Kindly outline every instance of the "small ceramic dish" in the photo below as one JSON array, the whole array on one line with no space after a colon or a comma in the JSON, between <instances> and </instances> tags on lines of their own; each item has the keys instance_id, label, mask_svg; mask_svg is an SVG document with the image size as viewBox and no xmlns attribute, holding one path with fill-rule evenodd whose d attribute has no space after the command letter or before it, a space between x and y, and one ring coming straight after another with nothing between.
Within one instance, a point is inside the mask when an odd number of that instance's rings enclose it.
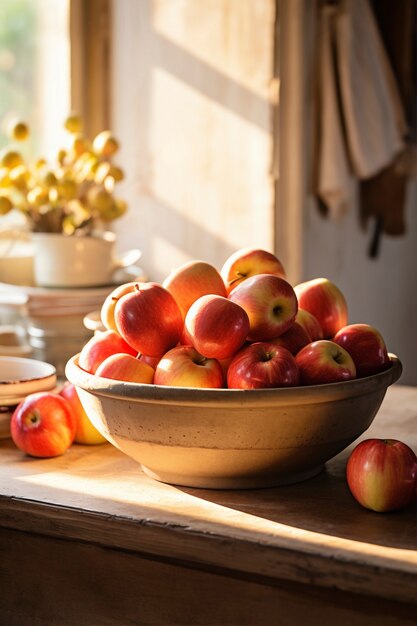
<instances>
[{"instance_id":1,"label":"small ceramic dish","mask_svg":"<svg viewBox=\"0 0 417 626\"><path fill-rule=\"evenodd\" d=\"M31 393L50 390L56 387L56 369L52 364L34 359L20 357L0 356L0 405L11 405L15 400L19 401Z\"/></svg>"}]
</instances>

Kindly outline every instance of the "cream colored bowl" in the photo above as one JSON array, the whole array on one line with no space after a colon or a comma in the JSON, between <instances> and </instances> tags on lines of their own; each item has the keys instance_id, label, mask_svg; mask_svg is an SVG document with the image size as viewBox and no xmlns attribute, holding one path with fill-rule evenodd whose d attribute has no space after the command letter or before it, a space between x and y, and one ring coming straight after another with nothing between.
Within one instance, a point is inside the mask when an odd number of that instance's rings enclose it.
<instances>
[{"instance_id":1,"label":"cream colored bowl","mask_svg":"<svg viewBox=\"0 0 417 626\"><path fill-rule=\"evenodd\" d=\"M145 473L160 481L184 486L223 489L267 487L302 481L319 473L326 462L350 444L370 426L382 402L388 386L400 377L402 369L400 361L391 354L392 366L386 371L373 376L346 382L312 386L261 390L195 389L117 382L88 374L79 367L76 355L66 365L66 376L77 387L83 406L94 425L109 441L140 464Z\"/></svg>"}]
</instances>

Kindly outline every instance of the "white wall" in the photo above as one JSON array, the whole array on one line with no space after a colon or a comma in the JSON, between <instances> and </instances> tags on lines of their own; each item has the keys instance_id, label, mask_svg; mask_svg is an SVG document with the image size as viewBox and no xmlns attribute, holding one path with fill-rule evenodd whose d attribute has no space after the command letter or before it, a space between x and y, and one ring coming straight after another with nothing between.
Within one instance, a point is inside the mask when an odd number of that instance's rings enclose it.
<instances>
[{"instance_id":1,"label":"white wall","mask_svg":"<svg viewBox=\"0 0 417 626\"><path fill-rule=\"evenodd\" d=\"M409 184L406 212L407 231L405 236L395 237L382 236L379 257L371 259L366 255L372 231L363 232L359 223L357 201L339 223L322 218L311 198L307 207L305 224L304 279L321 276L325 276L336 282L346 296L349 306L351 324L360 322L372 324L380 330L385 338L389 349L401 359L404 368L400 383L417 385L417 185L414 181Z\"/></svg>"},{"instance_id":2,"label":"white wall","mask_svg":"<svg viewBox=\"0 0 417 626\"><path fill-rule=\"evenodd\" d=\"M118 188L130 204L128 215L115 225L122 248L139 247L143 252L142 265L152 280L162 280L172 268L190 259L202 259L218 266L236 249L250 244L270 249L273 245L273 184L271 166L273 145L270 89L274 62L274 0L212 0L208 2L191 0L118 0L114 3L112 128L121 140L122 146L119 161L126 171L126 182Z\"/></svg>"}]
</instances>

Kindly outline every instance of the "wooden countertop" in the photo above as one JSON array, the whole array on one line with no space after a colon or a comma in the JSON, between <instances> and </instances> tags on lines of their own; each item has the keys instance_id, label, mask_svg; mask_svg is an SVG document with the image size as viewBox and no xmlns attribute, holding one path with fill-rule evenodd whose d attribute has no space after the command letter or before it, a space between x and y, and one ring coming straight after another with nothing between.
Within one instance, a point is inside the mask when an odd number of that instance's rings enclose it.
<instances>
[{"instance_id":1,"label":"wooden countertop","mask_svg":"<svg viewBox=\"0 0 417 626\"><path fill-rule=\"evenodd\" d=\"M344 471L350 448L328 463L325 472L309 481L286 487L239 491L198 490L161 484L145 476L138 465L109 444L90 446L73 445L65 455L54 459L41 460L29 458L16 449L10 439L0 442L0 527L55 537L61 537L178 561L196 567L217 568L256 576L308 584L389 599L417 606L417 518L415 506L399 512L384 514L373 513L361 507L354 501L345 484ZM400 439L417 451L417 388L394 385L388 391L382 406L371 427L362 437L390 437Z\"/></svg>"}]
</instances>

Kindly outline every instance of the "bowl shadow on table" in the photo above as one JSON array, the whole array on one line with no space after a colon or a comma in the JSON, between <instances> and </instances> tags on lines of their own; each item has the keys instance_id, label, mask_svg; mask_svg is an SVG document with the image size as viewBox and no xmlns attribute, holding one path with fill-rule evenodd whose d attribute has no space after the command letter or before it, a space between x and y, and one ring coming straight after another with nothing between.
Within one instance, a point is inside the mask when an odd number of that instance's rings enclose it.
<instances>
[{"instance_id":1,"label":"bowl shadow on table","mask_svg":"<svg viewBox=\"0 0 417 626\"><path fill-rule=\"evenodd\" d=\"M357 503L350 492L345 479L345 468L348 457L356 442L325 465L324 470L318 475L308 480L287 486L250 490L211 490L177 487L185 493L240 512L254 514L258 517L301 530L365 543L400 549L417 550L417 503L402 510L385 513L379 513L366 509Z\"/></svg>"}]
</instances>

